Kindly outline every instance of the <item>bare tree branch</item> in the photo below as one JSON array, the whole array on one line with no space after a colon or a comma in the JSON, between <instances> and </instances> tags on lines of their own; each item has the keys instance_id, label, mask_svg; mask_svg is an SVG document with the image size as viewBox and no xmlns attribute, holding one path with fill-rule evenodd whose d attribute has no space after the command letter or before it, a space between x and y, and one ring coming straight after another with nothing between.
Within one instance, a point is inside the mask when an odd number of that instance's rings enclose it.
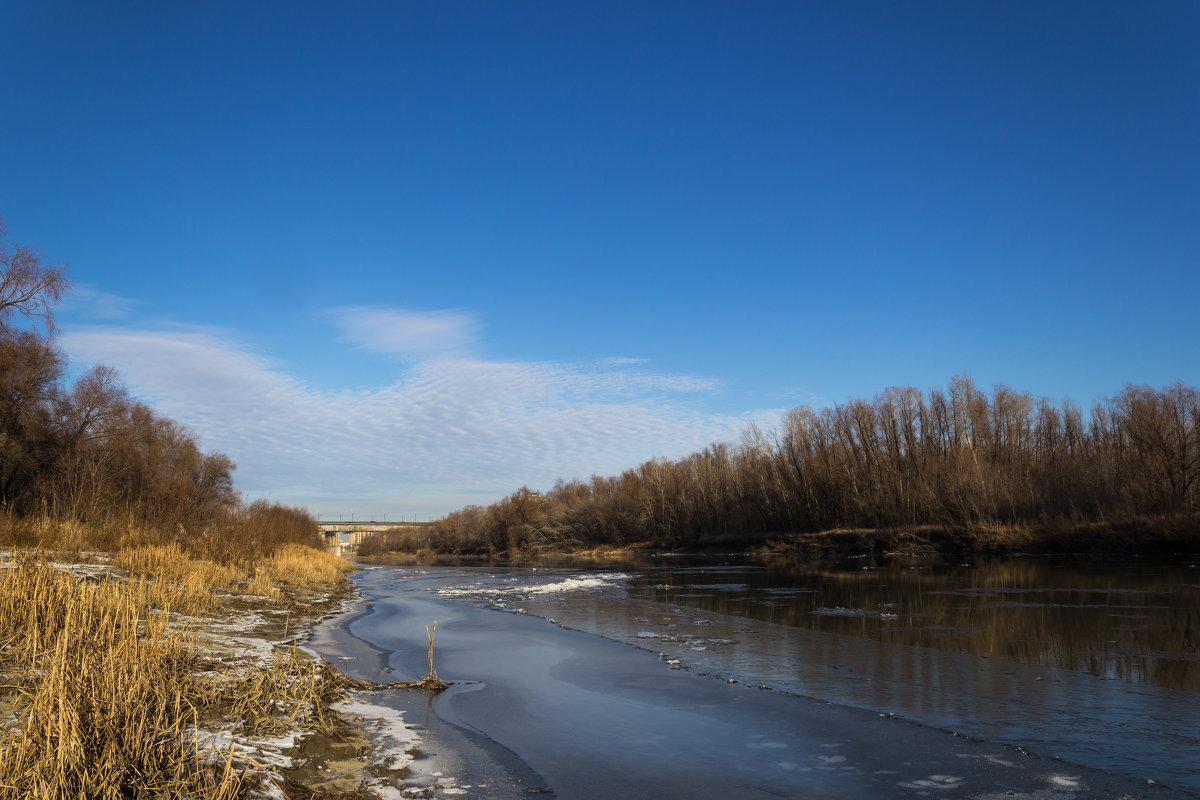
<instances>
[{"instance_id":1,"label":"bare tree branch","mask_svg":"<svg viewBox=\"0 0 1200 800\"><path fill-rule=\"evenodd\" d=\"M0 327L6 326L14 314L22 316L35 325L40 323L48 331L54 331L53 306L71 286L66 276L64 266L46 266L40 251L12 243L6 240L7 227L0 217Z\"/></svg>"}]
</instances>

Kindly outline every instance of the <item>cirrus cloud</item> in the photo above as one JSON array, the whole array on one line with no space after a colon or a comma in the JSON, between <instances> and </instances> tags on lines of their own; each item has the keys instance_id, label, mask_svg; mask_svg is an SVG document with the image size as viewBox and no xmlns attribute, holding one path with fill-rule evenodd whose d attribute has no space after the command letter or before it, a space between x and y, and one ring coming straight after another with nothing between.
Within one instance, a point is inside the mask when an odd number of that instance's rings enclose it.
<instances>
[{"instance_id":1,"label":"cirrus cloud","mask_svg":"<svg viewBox=\"0 0 1200 800\"><path fill-rule=\"evenodd\" d=\"M464 311L447 310L437 311L418 311L366 306L349 306L332 310L328 315L341 331L341 339L359 348L404 360L438 357L464 352L474 341L478 323L474 316Z\"/></svg>"},{"instance_id":2,"label":"cirrus cloud","mask_svg":"<svg viewBox=\"0 0 1200 800\"><path fill-rule=\"evenodd\" d=\"M159 330L109 326L66 328L60 341L77 362L109 364L117 368L135 394L195 431L204 446L225 452L238 464L237 483L248 494L304 506L325 517L343 514L436 516L468 503L488 503L522 485L548 489L555 481L616 472L656 456L681 456L711 442L735 439L750 421L774 421L775 412L733 416L704 412L703 402L719 385L704 377L655 373L630 358L586 364L482 360L465 353L479 324L466 312L413 313L379 308L335 317L347 342L402 361L385 383L363 390L327 389L296 378L228 333L205 330Z\"/></svg>"}]
</instances>

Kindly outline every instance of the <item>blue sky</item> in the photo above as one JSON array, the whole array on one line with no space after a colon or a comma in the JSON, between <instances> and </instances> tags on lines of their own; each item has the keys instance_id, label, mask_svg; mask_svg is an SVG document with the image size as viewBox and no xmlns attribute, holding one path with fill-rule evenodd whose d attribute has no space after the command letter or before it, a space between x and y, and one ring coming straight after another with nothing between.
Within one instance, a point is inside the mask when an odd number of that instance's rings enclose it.
<instances>
[{"instance_id":1,"label":"blue sky","mask_svg":"<svg viewBox=\"0 0 1200 800\"><path fill-rule=\"evenodd\" d=\"M65 3L1 2L0 207L13 241L41 247L50 261L68 263L77 289L61 310L62 345L74 364L112 363L135 392L238 462L238 488L322 514L421 518L564 478L614 473L652 456L678 457L801 404L824 406L898 386L941 387L958 373L1086 406L1129 383L1200 383L1200 43L1200 6L1190 2L1102 3L803 2Z\"/></svg>"}]
</instances>

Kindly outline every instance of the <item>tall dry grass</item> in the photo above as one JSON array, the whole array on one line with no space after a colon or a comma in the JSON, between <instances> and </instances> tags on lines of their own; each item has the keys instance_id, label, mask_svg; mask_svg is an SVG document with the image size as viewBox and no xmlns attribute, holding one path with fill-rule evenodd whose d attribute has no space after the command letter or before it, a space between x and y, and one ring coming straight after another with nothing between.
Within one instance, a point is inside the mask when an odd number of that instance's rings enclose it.
<instances>
[{"instance_id":1,"label":"tall dry grass","mask_svg":"<svg viewBox=\"0 0 1200 800\"><path fill-rule=\"evenodd\" d=\"M169 611L192 614L218 610L221 600L214 590L232 591L238 585L244 583L244 576L239 570L223 565L191 559L176 545L151 545L118 551L112 559L113 566L128 570L135 584L142 584L147 595L147 603L153 607Z\"/></svg>"},{"instance_id":2,"label":"tall dry grass","mask_svg":"<svg viewBox=\"0 0 1200 800\"><path fill-rule=\"evenodd\" d=\"M252 602L286 602L297 592L333 594L352 565L335 556L303 546L286 546L249 568L193 559L177 544L150 544L121 550L112 557L112 565L129 571L128 577L80 577L57 568L36 552L11 556L0 564L0 706L7 718L0 722L0 799L188 797L197 800L235 800L260 791L266 773L228 751L215 751L202 731L217 729L255 735L293 730L333 734L347 725L328 709L345 685L336 671L293 650L276 656L271 664L240 668L205 660L187 620L217 612L234 597L250 598Z\"/></svg>"},{"instance_id":3,"label":"tall dry grass","mask_svg":"<svg viewBox=\"0 0 1200 800\"><path fill-rule=\"evenodd\" d=\"M249 671L226 684L225 692L232 705L232 718L237 720L240 732L255 736L275 736L294 730L314 730L327 736L335 737L346 733L346 722L329 709L332 703L342 698L342 688L355 684L326 663L309 658L294 647L288 650L276 650L272 664L264 668Z\"/></svg>"},{"instance_id":4,"label":"tall dry grass","mask_svg":"<svg viewBox=\"0 0 1200 800\"><path fill-rule=\"evenodd\" d=\"M178 543L164 545L151 545L121 550L114 556L113 565L129 570L133 574L154 576L158 582L172 585L199 604L202 595L207 594L215 605L218 601L212 590L264 598L274 603L286 600L298 590L309 592L318 589L335 589L353 566L341 557L303 545L288 544L254 564L245 567L192 558Z\"/></svg>"},{"instance_id":5,"label":"tall dry grass","mask_svg":"<svg viewBox=\"0 0 1200 800\"><path fill-rule=\"evenodd\" d=\"M296 544L288 544L280 548L265 560L264 568L271 578L279 584L311 588L319 586L329 586L337 584L353 567L348 561L331 553Z\"/></svg>"},{"instance_id":6,"label":"tall dry grass","mask_svg":"<svg viewBox=\"0 0 1200 800\"><path fill-rule=\"evenodd\" d=\"M235 767L231 755L205 751L196 737L202 710L214 703L213 687L199 675L199 662L188 631L173 627L167 614L154 614L144 580L129 584L113 579L81 579L27 558L0 571L0 669L14 714L0 726L0 798L67 798L190 797L223 800L244 797L257 782Z\"/></svg>"}]
</instances>

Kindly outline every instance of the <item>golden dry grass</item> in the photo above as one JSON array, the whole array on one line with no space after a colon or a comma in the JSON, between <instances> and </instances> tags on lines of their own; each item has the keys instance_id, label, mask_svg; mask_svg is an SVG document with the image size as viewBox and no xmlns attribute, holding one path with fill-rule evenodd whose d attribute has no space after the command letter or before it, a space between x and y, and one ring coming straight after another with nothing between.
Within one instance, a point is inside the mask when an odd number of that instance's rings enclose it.
<instances>
[{"instance_id":1,"label":"golden dry grass","mask_svg":"<svg viewBox=\"0 0 1200 800\"><path fill-rule=\"evenodd\" d=\"M113 559L113 565L129 570L133 574L154 576L158 583L170 584L199 608L203 594L208 594L214 604L218 602L212 590L263 598L275 603L284 600L297 589L311 591L315 589L337 587L353 566L344 559L333 554L296 544L286 545L250 569L191 558L178 544L143 546L120 550Z\"/></svg>"},{"instance_id":2,"label":"golden dry grass","mask_svg":"<svg viewBox=\"0 0 1200 800\"><path fill-rule=\"evenodd\" d=\"M244 797L251 782L226 755L203 752L196 738L200 710L210 703L210 690L196 676L197 660L188 631L172 628L167 615L151 613L145 582L129 584L111 578L81 579L29 558L0 570L0 670L15 714L0 726L0 798L104 798L186 796L216 800Z\"/></svg>"},{"instance_id":3,"label":"golden dry grass","mask_svg":"<svg viewBox=\"0 0 1200 800\"><path fill-rule=\"evenodd\" d=\"M284 546L267 558L264 566L266 571L276 583L308 588L333 585L337 584L353 567L349 562L337 555L296 544L290 544Z\"/></svg>"},{"instance_id":4,"label":"golden dry grass","mask_svg":"<svg viewBox=\"0 0 1200 800\"><path fill-rule=\"evenodd\" d=\"M261 787L265 772L230 751L214 751L201 730L216 728L254 735L292 730L333 735L347 727L328 707L347 684L336 670L293 650L276 654L273 663L238 668L205 660L190 629L181 620L212 612L237 595L279 600L296 588L333 590L351 567L345 560L308 548L285 549L253 572L190 558L177 544L133 547L115 554L113 565L130 571L128 579L84 577L56 568L36 553L17 554L0 564L0 705L0 799L188 797L197 800L245 799Z\"/></svg>"},{"instance_id":5,"label":"golden dry grass","mask_svg":"<svg viewBox=\"0 0 1200 800\"><path fill-rule=\"evenodd\" d=\"M193 582L223 589L231 589L243 576L240 570L226 565L192 559L178 544L151 545L122 549L114 557L113 564L133 572L151 574L159 579L178 583Z\"/></svg>"},{"instance_id":6,"label":"golden dry grass","mask_svg":"<svg viewBox=\"0 0 1200 800\"><path fill-rule=\"evenodd\" d=\"M154 545L122 550L113 557L112 565L130 571L133 586L141 585L147 595L146 602L150 606L170 611L189 614L215 611L221 604L215 589L230 591L239 583L240 572L224 565L190 559L177 545Z\"/></svg>"},{"instance_id":7,"label":"golden dry grass","mask_svg":"<svg viewBox=\"0 0 1200 800\"><path fill-rule=\"evenodd\" d=\"M281 734L291 730L315 730L327 736L334 736L345 733L346 723L328 709L331 703L341 698L341 689L352 683L326 663L307 658L294 647L289 650L277 650L269 667L252 670L226 685L225 690L232 703L232 718L238 721L240 732L256 736Z\"/></svg>"}]
</instances>

